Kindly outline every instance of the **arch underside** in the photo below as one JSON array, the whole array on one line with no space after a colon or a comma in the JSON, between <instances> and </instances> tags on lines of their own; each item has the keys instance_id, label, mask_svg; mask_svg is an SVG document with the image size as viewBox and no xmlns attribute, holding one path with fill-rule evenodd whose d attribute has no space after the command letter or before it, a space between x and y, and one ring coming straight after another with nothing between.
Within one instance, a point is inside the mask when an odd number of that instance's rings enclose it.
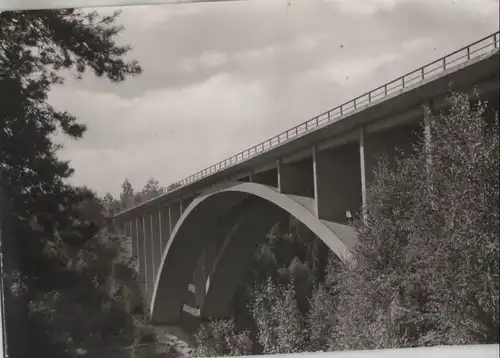
<instances>
[{"instance_id":1,"label":"arch underside","mask_svg":"<svg viewBox=\"0 0 500 358\"><path fill-rule=\"evenodd\" d=\"M211 245L216 248L215 260L209 271L196 287L196 300L199 307L199 313L204 317L220 318L229 314L232 299L240 283L242 275L255 250L275 223L289 215L293 216L304 224L342 260L346 260L350 250L356 239L356 231L351 227L318 219L315 214L314 199L298 196L281 194L276 188L254 183L228 182L213 188L195 199L186 209L172 231L171 237L165 249L156 279L151 304L151 320L156 323L173 323L179 320L193 274L201 256Z\"/></svg>"}]
</instances>

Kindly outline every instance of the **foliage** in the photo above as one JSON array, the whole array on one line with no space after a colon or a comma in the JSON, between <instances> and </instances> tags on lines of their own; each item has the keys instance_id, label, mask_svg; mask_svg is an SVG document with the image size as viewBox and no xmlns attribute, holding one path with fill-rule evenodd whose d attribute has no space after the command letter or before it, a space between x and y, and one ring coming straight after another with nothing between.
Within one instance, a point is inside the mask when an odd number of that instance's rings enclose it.
<instances>
[{"instance_id":1,"label":"foliage","mask_svg":"<svg viewBox=\"0 0 500 358\"><path fill-rule=\"evenodd\" d=\"M338 281L338 272L341 264L337 257L331 255L326 276L326 280L319 283L315 286L311 294L309 310L305 315L307 345L304 349L311 352L322 351L329 351L334 349L334 344L339 334L337 309L339 301L338 289L337 285Z\"/></svg>"},{"instance_id":2,"label":"foliage","mask_svg":"<svg viewBox=\"0 0 500 358\"><path fill-rule=\"evenodd\" d=\"M121 209L124 209L132 207L135 203L134 198L134 191L132 186L126 177L122 185L122 191L120 194L120 205Z\"/></svg>"},{"instance_id":3,"label":"foliage","mask_svg":"<svg viewBox=\"0 0 500 358\"><path fill-rule=\"evenodd\" d=\"M249 331L237 332L235 324L233 320L218 320L206 325L202 325L199 330L195 335L196 340L200 343L195 349L193 353L193 357L208 357L231 356L238 356L250 354L252 353L252 342L249 336Z\"/></svg>"},{"instance_id":4,"label":"foliage","mask_svg":"<svg viewBox=\"0 0 500 358\"><path fill-rule=\"evenodd\" d=\"M266 283L256 290L254 301L251 308L253 316L257 326L258 332L258 342L261 346L264 354L294 353L301 352L303 348L303 341L302 336L303 324L302 319L295 296L295 292L293 283L285 286L276 284L269 278Z\"/></svg>"},{"instance_id":5,"label":"foliage","mask_svg":"<svg viewBox=\"0 0 500 358\"><path fill-rule=\"evenodd\" d=\"M119 211L123 208L119 200L115 199L112 194L108 193L106 193L103 199L103 204L105 208L108 215L110 216Z\"/></svg>"},{"instance_id":6,"label":"foliage","mask_svg":"<svg viewBox=\"0 0 500 358\"><path fill-rule=\"evenodd\" d=\"M47 102L47 96L52 86L63 84L62 71L70 71L79 79L89 68L96 76L103 76L119 84L129 76L139 74L141 69L135 61L124 61L130 46L119 46L114 41L121 28L115 24L118 13L108 16L101 16L97 13L71 9L0 13L0 157L0 169L3 175L5 193L10 199L5 219L9 226L4 243L5 270L9 287L17 288L6 292L8 342L10 355L14 357L31 357L35 351L40 356L76 356L75 347L89 345L84 350L93 351L93 344L101 337L103 344L110 341L102 336L110 337L119 333L126 324L119 328L116 323L125 317L117 304L103 304L118 297L105 292L110 272L109 268L93 266L106 255L107 245L97 243L102 234L100 227L101 203L90 190L71 187L65 180L74 172L68 163L58 159L57 151L60 147L52 142L52 135L59 131L75 139L81 138L86 128L71 114L57 110ZM80 255L97 255L96 260L89 257L84 269L79 269ZM81 206L89 201L88 211L98 215L92 218L86 217Z\"/></svg>"},{"instance_id":7,"label":"foliage","mask_svg":"<svg viewBox=\"0 0 500 358\"><path fill-rule=\"evenodd\" d=\"M357 266L345 272L339 281L341 296L338 312L343 334L341 348L352 348L418 346L444 344L493 343L499 341L499 261L499 239L498 118L485 118L486 105L477 100L474 105L464 94L454 94L449 97L451 107L448 112L431 117L429 123L432 145L428 147L420 146L417 154L399 161L394 169L382 162L369 195L368 220L360 229L360 242L356 251Z\"/></svg>"},{"instance_id":8,"label":"foliage","mask_svg":"<svg viewBox=\"0 0 500 358\"><path fill-rule=\"evenodd\" d=\"M166 192L166 189L161 186L160 185L158 181L153 178L149 178L147 182L141 192L137 193L135 198L136 198L135 202L136 204L147 201L156 197Z\"/></svg>"},{"instance_id":9,"label":"foliage","mask_svg":"<svg viewBox=\"0 0 500 358\"><path fill-rule=\"evenodd\" d=\"M133 268L133 262L123 256L121 238L101 232L92 240L87 241L82 249L74 255L67 255L67 263L77 274L78 279L72 290L62 290L43 294L34 301L31 308L32 313L41 316L54 331L64 333L58 336L60 342L69 345L70 352L87 351L87 356L102 356L103 351L132 344L135 333L135 327L131 316L127 309L127 303L131 300L127 296L135 289L134 284L135 272Z\"/></svg>"},{"instance_id":10,"label":"foliage","mask_svg":"<svg viewBox=\"0 0 500 358\"><path fill-rule=\"evenodd\" d=\"M122 184L119 199L115 199L111 193L107 193L104 198L104 202L105 206L109 212L115 213L119 211L128 209L134 206L168 192L156 179L150 177L142 190L136 192L127 178L126 177Z\"/></svg>"}]
</instances>

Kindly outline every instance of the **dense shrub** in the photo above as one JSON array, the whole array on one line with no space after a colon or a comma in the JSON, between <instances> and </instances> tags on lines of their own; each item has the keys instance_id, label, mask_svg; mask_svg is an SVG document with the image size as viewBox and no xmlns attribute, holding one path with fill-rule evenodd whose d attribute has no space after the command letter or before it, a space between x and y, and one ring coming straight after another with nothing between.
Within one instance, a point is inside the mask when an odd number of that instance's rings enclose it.
<instances>
[{"instance_id":1,"label":"dense shrub","mask_svg":"<svg viewBox=\"0 0 500 358\"><path fill-rule=\"evenodd\" d=\"M249 331L237 332L237 331L233 320L219 320L210 323L210 324L201 326L200 330L196 333L195 338L199 343L193 352L193 356L198 357L234 356L251 354L253 345L249 337Z\"/></svg>"}]
</instances>

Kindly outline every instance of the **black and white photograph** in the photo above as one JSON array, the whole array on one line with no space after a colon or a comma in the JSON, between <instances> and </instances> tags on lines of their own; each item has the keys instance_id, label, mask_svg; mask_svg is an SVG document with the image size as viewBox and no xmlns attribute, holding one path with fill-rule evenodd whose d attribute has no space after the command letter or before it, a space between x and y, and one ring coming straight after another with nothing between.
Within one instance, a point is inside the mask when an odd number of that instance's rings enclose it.
<instances>
[{"instance_id":1,"label":"black and white photograph","mask_svg":"<svg viewBox=\"0 0 500 358\"><path fill-rule=\"evenodd\" d=\"M500 263L499 96L500 0L145 0L0 0L0 226L1 358L148 358L248 356L364 358L433 357L498 357L500 353Z\"/></svg>"}]
</instances>

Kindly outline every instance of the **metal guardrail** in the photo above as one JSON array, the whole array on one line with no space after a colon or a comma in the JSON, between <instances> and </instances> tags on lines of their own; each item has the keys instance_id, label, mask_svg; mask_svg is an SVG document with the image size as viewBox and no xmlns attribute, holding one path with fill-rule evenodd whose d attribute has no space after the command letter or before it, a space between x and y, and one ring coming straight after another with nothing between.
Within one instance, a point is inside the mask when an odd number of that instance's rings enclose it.
<instances>
[{"instance_id":1,"label":"metal guardrail","mask_svg":"<svg viewBox=\"0 0 500 358\"><path fill-rule=\"evenodd\" d=\"M334 122L358 110L369 106L375 102L398 93L414 85L480 56L493 50L499 48L500 38L500 30L492 34L417 69L336 107L296 126L269 139L210 166L171 185L176 187L169 192L173 192L186 185L193 183L238 164L286 143L298 137L316 130L326 125Z\"/></svg>"}]
</instances>

